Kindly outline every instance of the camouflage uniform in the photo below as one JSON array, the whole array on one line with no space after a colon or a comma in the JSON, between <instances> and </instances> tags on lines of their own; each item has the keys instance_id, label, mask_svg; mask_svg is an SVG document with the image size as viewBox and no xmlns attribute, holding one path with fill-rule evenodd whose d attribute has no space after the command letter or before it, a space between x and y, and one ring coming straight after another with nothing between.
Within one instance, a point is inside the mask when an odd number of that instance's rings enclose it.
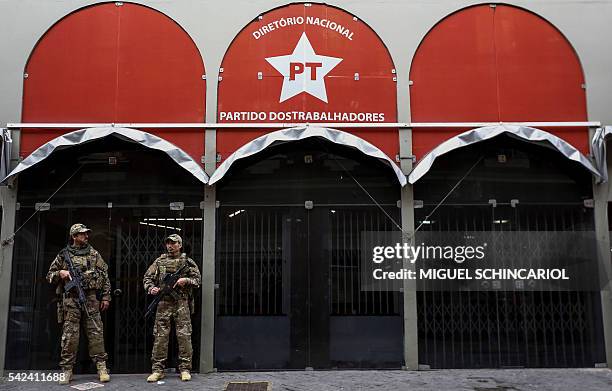
<instances>
[{"instance_id":1,"label":"camouflage uniform","mask_svg":"<svg viewBox=\"0 0 612 391\"><path fill-rule=\"evenodd\" d=\"M163 372L167 355L171 322L174 318L179 349L179 371L190 371L192 366L192 351L191 336L192 332L191 317L193 310L192 289L200 287L201 279L200 271L193 260L183 253L175 257L168 254L163 254L153 262L146 272L143 279L144 287L147 292L154 287L160 287L165 275L173 273L187 263L188 267L183 271L181 277L188 278L188 284L182 287L178 286L175 289L177 296L167 295L159 302L157 307L153 333L155 338L151 358L153 372ZM180 239L179 235L172 235L168 238L176 237Z\"/></svg>"},{"instance_id":2,"label":"camouflage uniform","mask_svg":"<svg viewBox=\"0 0 612 391\"><path fill-rule=\"evenodd\" d=\"M60 270L69 270L61 251L51 264L46 278L49 283L58 285L57 292L63 294L63 304L58 309L58 323L63 323L63 329L61 343L61 354L60 367L64 370L71 370L75 363L78 349L81 319L85 321L85 329L89 346L89 355L95 363L104 363L108 357L104 347L103 328L100 312L100 304L96 292L101 291L101 300L110 301L110 283L108 275L108 268L101 256L93 247L87 245L79 248L72 246L68 247L74 267L81 270L83 277L83 287L87 297L87 306L91 319L81 309L78 303L78 297L74 290L64 294L64 282L59 275Z\"/></svg>"}]
</instances>

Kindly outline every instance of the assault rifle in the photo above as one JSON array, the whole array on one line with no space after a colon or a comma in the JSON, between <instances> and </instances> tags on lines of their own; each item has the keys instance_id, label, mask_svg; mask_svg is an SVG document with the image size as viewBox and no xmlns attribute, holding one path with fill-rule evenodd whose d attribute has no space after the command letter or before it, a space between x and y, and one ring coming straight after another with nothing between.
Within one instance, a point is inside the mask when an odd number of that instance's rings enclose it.
<instances>
[{"instance_id":1,"label":"assault rifle","mask_svg":"<svg viewBox=\"0 0 612 391\"><path fill-rule=\"evenodd\" d=\"M145 314L145 319L148 319L155 311L158 304L166 295L170 294L174 296L177 294L174 290L174 286L180 277L180 275L184 269L188 266L186 262L184 265L175 272L171 274L166 274L161 284L160 290L149 305Z\"/></svg>"},{"instance_id":2,"label":"assault rifle","mask_svg":"<svg viewBox=\"0 0 612 391\"><path fill-rule=\"evenodd\" d=\"M64 284L64 291L67 293L73 289L76 289L77 297L77 301L81 309L85 312L87 316L92 322L95 327L98 331L100 330L95 320L91 315L88 310L87 305L87 300L82 284L83 280L83 276L80 269L74 266L72 259L67 247L63 251L64 259L69 269L70 276L70 280Z\"/></svg>"}]
</instances>

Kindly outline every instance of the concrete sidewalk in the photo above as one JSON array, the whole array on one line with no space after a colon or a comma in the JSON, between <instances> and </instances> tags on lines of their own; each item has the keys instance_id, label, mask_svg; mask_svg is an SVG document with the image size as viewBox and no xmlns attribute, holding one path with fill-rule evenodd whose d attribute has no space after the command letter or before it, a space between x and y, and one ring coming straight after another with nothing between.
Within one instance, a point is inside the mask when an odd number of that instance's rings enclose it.
<instances>
[{"instance_id":1,"label":"concrete sidewalk","mask_svg":"<svg viewBox=\"0 0 612 391\"><path fill-rule=\"evenodd\" d=\"M442 370L420 371L307 371L277 372L247 372L215 373L202 375L194 373L192 382L181 382L176 373L168 374L161 384L148 384L145 380L147 375L112 375L112 381L99 388L93 389L98 391L121 390L224 390L228 381L271 381L273 391L341 391L369 390L386 391L411 390L468 390L472 391L531 390L571 390L608 391L612 390L612 371L608 369L506 369L504 370ZM0 390L75 390L69 386L61 386L52 382L32 382L8 381L4 378L0 383ZM77 375L71 386L95 381L97 377L93 375Z\"/></svg>"}]
</instances>

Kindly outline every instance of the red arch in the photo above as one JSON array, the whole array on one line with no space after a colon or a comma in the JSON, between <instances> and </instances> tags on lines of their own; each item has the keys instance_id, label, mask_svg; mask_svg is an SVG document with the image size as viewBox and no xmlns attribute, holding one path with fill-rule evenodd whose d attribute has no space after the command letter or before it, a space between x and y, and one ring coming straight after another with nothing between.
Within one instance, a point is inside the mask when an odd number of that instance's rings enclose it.
<instances>
[{"instance_id":1,"label":"red arch","mask_svg":"<svg viewBox=\"0 0 612 391\"><path fill-rule=\"evenodd\" d=\"M239 32L227 50L222 62L221 80L218 89L218 122L278 122L282 123L309 122L349 122L322 120L275 120L268 117L264 119L235 121L226 119L220 114L238 112L325 112L375 112L384 114L384 122L397 122L396 83L394 79L394 65L388 50L378 35L365 23L345 10L321 3L294 3L273 9L256 18ZM343 59L325 78L328 103L304 93L282 102L278 101L284 78L264 58L291 54L302 34L306 33L316 53ZM217 132L217 149L223 160L244 144L272 130L223 129ZM398 152L397 129L356 129L348 131L376 145L388 155L394 157ZM332 22L350 30L350 39L330 29L308 23L309 17ZM283 19L291 19L303 16L304 23L287 26L278 25L259 37L258 31ZM357 73L359 80L354 80Z\"/></svg>"},{"instance_id":2,"label":"red arch","mask_svg":"<svg viewBox=\"0 0 612 391\"><path fill-rule=\"evenodd\" d=\"M22 122L101 122L105 123L126 122L203 122L205 114L205 95L204 66L199 50L186 32L169 17L148 7L130 3L118 6L114 3L102 3L77 10L60 20L45 33L34 49L26 66L25 72ZM199 162L204 149L203 132L168 130L151 130L157 135L167 139L183 149ZM42 144L65 132L45 130L23 130L21 141L21 153L24 157Z\"/></svg>"},{"instance_id":3,"label":"red arch","mask_svg":"<svg viewBox=\"0 0 612 391\"><path fill-rule=\"evenodd\" d=\"M578 56L566 38L551 24L534 13L512 6L487 4L469 7L450 15L437 24L422 41L412 62L410 77L413 84L410 88L412 122L451 122L504 121L509 122L586 121L587 117L583 73ZM423 129L414 131L414 152L419 158L438 144L461 130ZM588 132L584 129L567 129L549 129L584 152L588 152Z\"/></svg>"}]
</instances>

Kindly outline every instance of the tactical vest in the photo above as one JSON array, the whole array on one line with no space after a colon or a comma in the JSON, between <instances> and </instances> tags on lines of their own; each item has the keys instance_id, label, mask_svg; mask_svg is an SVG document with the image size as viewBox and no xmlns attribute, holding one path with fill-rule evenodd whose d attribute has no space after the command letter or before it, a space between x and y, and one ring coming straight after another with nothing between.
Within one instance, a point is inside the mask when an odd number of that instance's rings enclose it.
<instances>
[{"instance_id":1,"label":"tactical vest","mask_svg":"<svg viewBox=\"0 0 612 391\"><path fill-rule=\"evenodd\" d=\"M96 253L93 248L89 247L89 251L85 253L81 252L71 252L71 259L74 267L79 269L82 274L83 289L94 289L99 290L103 289L104 283L104 278L101 271L98 267Z\"/></svg>"},{"instance_id":2,"label":"tactical vest","mask_svg":"<svg viewBox=\"0 0 612 391\"><path fill-rule=\"evenodd\" d=\"M168 254L164 254L159 257L155 262L157 263L156 284L159 287L167 274L171 274L175 272L183 266L187 262L188 258L184 252L177 258L169 258ZM190 296L191 290L190 286L182 287L176 289L184 298Z\"/></svg>"}]
</instances>

